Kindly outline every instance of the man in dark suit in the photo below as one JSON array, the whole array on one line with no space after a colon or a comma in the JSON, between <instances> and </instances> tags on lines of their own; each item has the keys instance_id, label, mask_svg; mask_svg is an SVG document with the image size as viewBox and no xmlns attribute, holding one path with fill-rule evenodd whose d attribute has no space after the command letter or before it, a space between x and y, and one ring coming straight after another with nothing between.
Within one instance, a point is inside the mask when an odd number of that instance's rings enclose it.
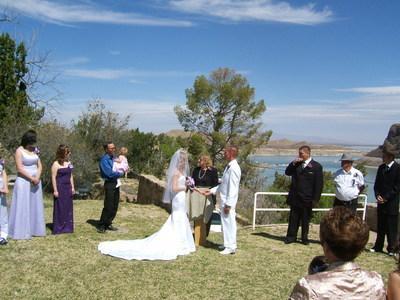
<instances>
[{"instance_id":1,"label":"man in dark suit","mask_svg":"<svg viewBox=\"0 0 400 300\"><path fill-rule=\"evenodd\" d=\"M382 157L383 163L379 166L376 177L374 187L375 196L377 201L377 237L374 247L369 250L372 252L382 252L384 244L385 236L386 234L388 243L387 250L389 255L393 256L397 243L397 236L399 208L400 178L400 165L394 161L395 155L395 151L390 147L384 147Z\"/></svg>"},{"instance_id":2,"label":"man in dark suit","mask_svg":"<svg viewBox=\"0 0 400 300\"><path fill-rule=\"evenodd\" d=\"M323 175L322 166L311 158L311 150L309 146L305 145L299 148L299 153L298 157L288 165L285 171L285 174L292 177L290 189L287 202L290 206L290 211L288 229L285 241L286 245L296 241L298 229L300 223L302 228L301 232L302 244L309 245L308 235L309 229L309 224L312 212L312 207L318 203L322 192L323 184Z\"/></svg>"}]
</instances>

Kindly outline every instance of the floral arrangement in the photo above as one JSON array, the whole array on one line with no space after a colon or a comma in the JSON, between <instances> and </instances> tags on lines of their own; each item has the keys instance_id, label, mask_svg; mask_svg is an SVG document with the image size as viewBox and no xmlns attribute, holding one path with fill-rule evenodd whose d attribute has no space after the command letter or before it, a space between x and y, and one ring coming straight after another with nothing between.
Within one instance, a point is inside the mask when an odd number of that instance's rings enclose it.
<instances>
[{"instance_id":1,"label":"floral arrangement","mask_svg":"<svg viewBox=\"0 0 400 300\"><path fill-rule=\"evenodd\" d=\"M35 154L39 156L40 154L40 148L37 146L36 146L33 151Z\"/></svg>"},{"instance_id":2,"label":"floral arrangement","mask_svg":"<svg viewBox=\"0 0 400 300\"><path fill-rule=\"evenodd\" d=\"M74 167L72 163L71 162L68 164L68 168L73 169Z\"/></svg>"},{"instance_id":3,"label":"floral arrangement","mask_svg":"<svg viewBox=\"0 0 400 300\"><path fill-rule=\"evenodd\" d=\"M195 183L193 178L188 176L186 178L186 186L191 190L193 190L195 187Z\"/></svg>"}]
</instances>

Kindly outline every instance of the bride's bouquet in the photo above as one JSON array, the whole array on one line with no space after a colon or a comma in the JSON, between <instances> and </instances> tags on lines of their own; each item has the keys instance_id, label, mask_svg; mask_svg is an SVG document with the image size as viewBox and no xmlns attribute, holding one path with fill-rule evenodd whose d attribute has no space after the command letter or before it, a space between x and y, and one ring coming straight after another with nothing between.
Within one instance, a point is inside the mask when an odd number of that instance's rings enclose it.
<instances>
[{"instance_id":1,"label":"bride's bouquet","mask_svg":"<svg viewBox=\"0 0 400 300\"><path fill-rule=\"evenodd\" d=\"M193 178L188 176L186 178L186 185L190 190L194 190L195 188L195 183Z\"/></svg>"}]
</instances>

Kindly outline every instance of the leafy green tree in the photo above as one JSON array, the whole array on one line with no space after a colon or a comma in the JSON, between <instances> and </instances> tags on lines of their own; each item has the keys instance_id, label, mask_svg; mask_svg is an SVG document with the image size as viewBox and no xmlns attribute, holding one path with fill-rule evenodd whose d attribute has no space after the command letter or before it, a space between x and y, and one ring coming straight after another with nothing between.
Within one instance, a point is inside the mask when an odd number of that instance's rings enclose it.
<instances>
[{"instance_id":1,"label":"leafy green tree","mask_svg":"<svg viewBox=\"0 0 400 300\"><path fill-rule=\"evenodd\" d=\"M85 143L86 147L92 151L95 157L99 158L103 153L103 144L107 141L113 141L118 146L125 146L128 140L129 131L128 130L128 124L131 116L122 117L118 114L106 109L105 105L99 100L95 100L88 103L86 110L78 117L78 120L73 122L72 128L74 135L84 143Z\"/></svg>"},{"instance_id":2,"label":"leafy green tree","mask_svg":"<svg viewBox=\"0 0 400 300\"><path fill-rule=\"evenodd\" d=\"M0 134L0 138L5 148L10 150L15 148L19 143L20 137L25 130L38 124L39 120L43 117L44 112L44 108L39 108L34 103L30 103L27 91L27 83L26 78L29 71L26 61L27 53L24 43L17 44L7 33L0 34L0 121L3 127Z\"/></svg>"},{"instance_id":3,"label":"leafy green tree","mask_svg":"<svg viewBox=\"0 0 400 300\"><path fill-rule=\"evenodd\" d=\"M262 131L261 127L262 123L260 119L266 109L264 100L254 101L255 89L251 87L245 77L228 68L221 68L212 72L208 78L203 75L196 78L192 88L186 89L186 107L176 106L175 109L179 121L185 130L200 134L205 141L204 145L214 162L222 159L223 148L229 143L237 145L240 150L240 160L245 161L250 154L258 147L267 143L271 135L271 131Z\"/></svg>"}]
</instances>

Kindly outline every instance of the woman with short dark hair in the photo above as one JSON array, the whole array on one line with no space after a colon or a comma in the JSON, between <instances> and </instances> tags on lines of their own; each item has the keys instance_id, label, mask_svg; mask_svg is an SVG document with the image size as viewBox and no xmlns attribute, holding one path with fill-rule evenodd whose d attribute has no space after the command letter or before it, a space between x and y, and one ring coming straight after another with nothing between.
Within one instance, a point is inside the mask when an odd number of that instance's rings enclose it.
<instances>
[{"instance_id":1,"label":"woman with short dark hair","mask_svg":"<svg viewBox=\"0 0 400 300\"><path fill-rule=\"evenodd\" d=\"M29 239L33 236L46 236L45 225L43 199L42 188L40 179L42 171L42 165L38 155L39 151L36 145L36 132L32 130L28 130L22 137L21 142L21 146L16 149L15 158L17 173L17 177L14 186L9 221L9 235L14 239Z\"/></svg>"},{"instance_id":2,"label":"woman with short dark hair","mask_svg":"<svg viewBox=\"0 0 400 300\"><path fill-rule=\"evenodd\" d=\"M301 278L293 289L290 299L371 299L382 300L386 299L384 284L380 275L376 272L363 270L356 264L353 261L364 249L369 237L369 228L359 217L355 215L347 208L339 206L332 209L324 216L320 224L320 240L328 266L327 268L320 272Z\"/></svg>"}]
</instances>

